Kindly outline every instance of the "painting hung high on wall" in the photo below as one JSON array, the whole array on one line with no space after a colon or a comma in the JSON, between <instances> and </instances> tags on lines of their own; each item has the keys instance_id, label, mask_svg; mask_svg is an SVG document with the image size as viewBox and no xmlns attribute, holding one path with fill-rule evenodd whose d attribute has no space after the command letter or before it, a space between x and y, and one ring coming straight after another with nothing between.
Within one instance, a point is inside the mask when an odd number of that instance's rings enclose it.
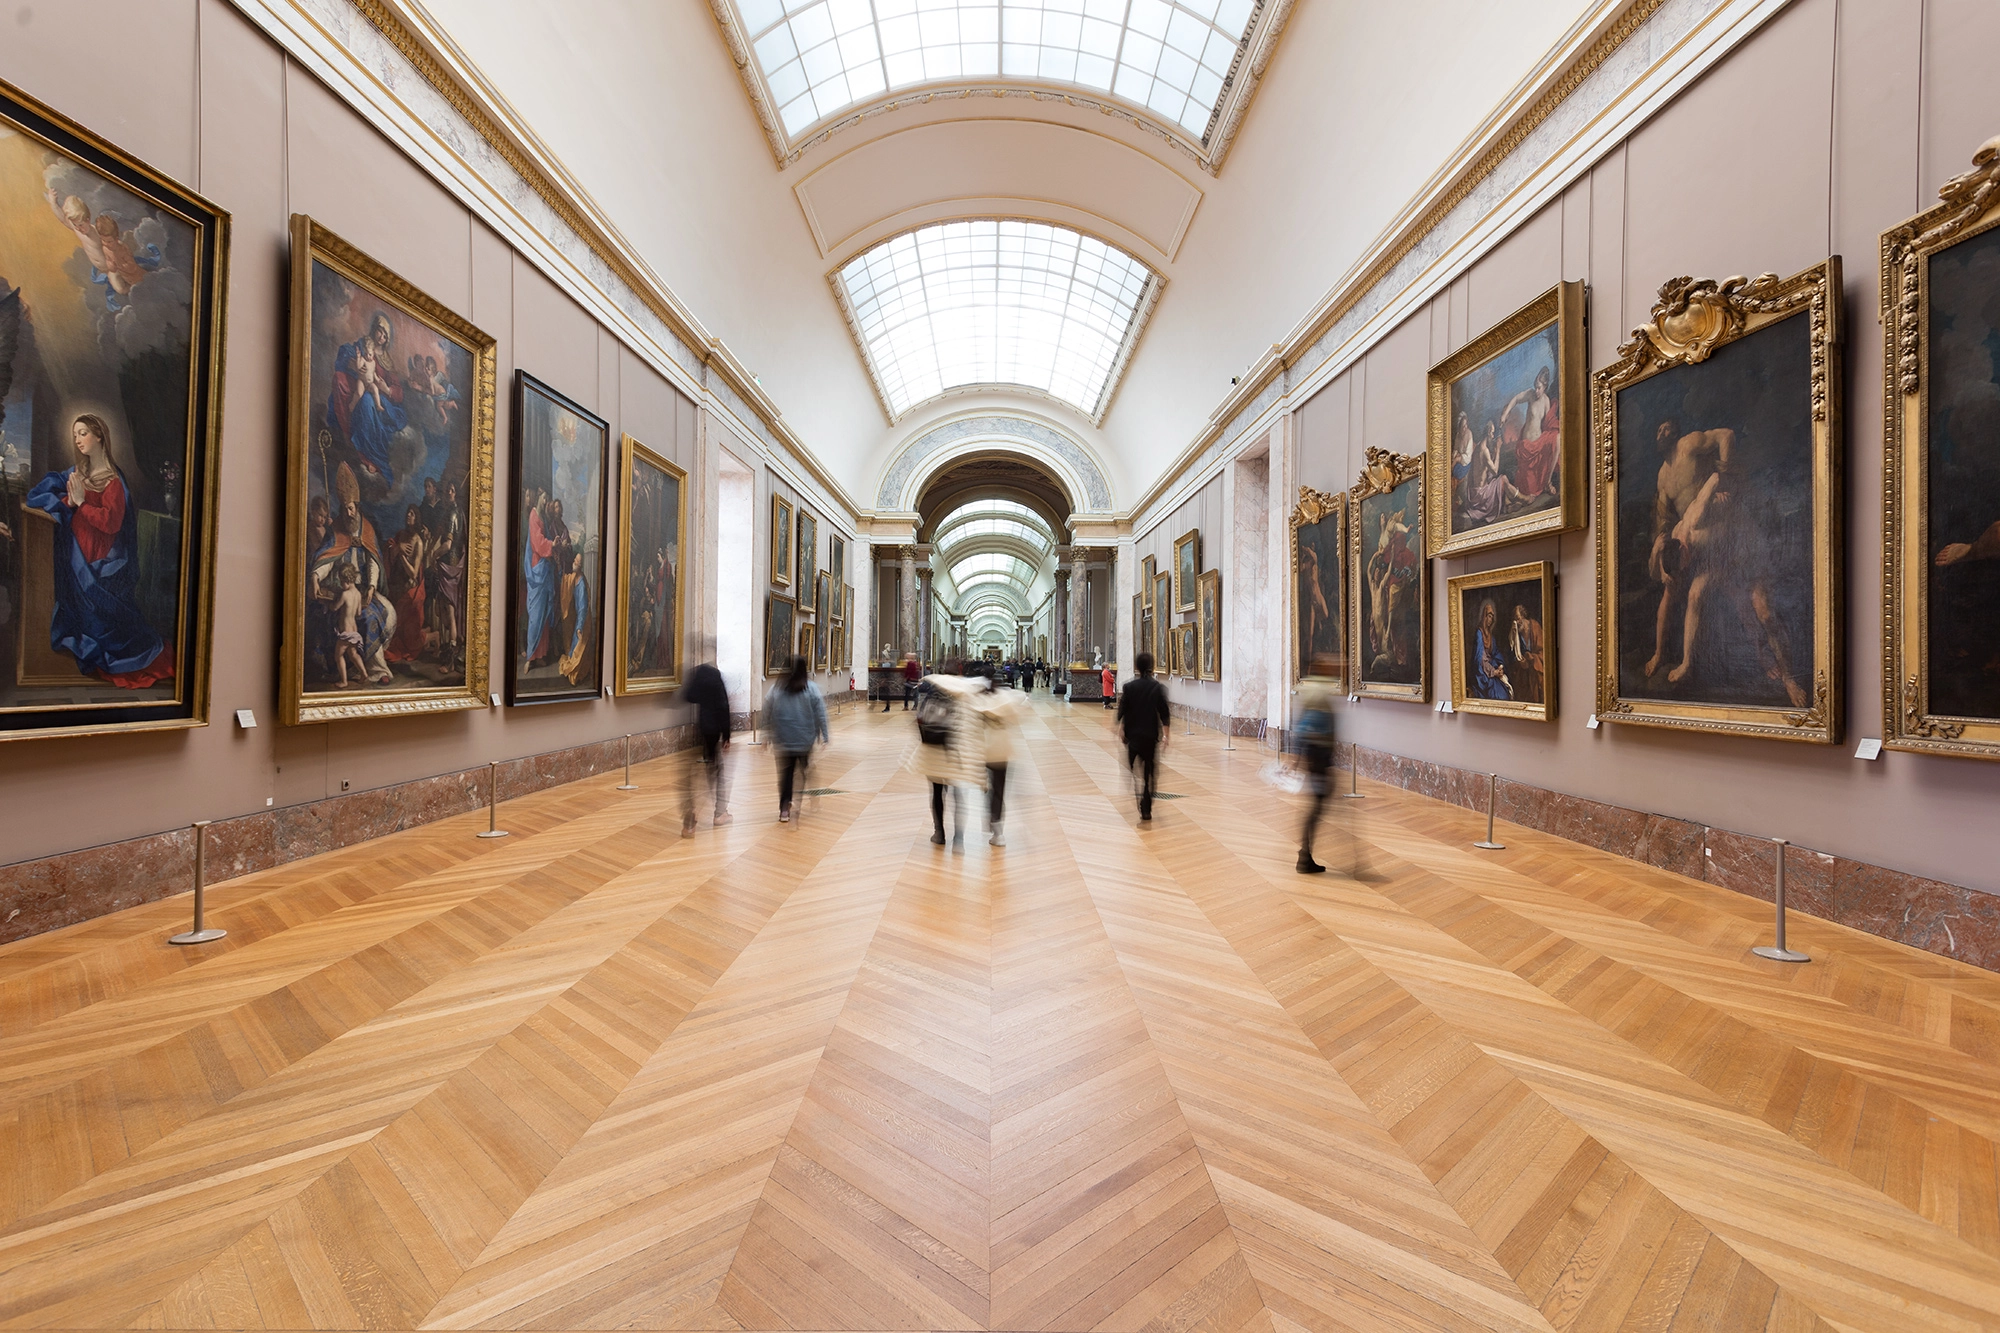
<instances>
[{"instance_id":1,"label":"painting hung high on wall","mask_svg":"<svg viewBox=\"0 0 2000 1333\"><path fill-rule=\"evenodd\" d=\"M833 586L831 573L823 570L816 575L815 583L812 670L824 672L830 668L830 647L829 634L832 627L833 613L832 608Z\"/></svg>"},{"instance_id":2,"label":"painting hung high on wall","mask_svg":"<svg viewBox=\"0 0 2000 1333\"><path fill-rule=\"evenodd\" d=\"M1191 612L1195 610L1195 583L1200 571L1200 535L1198 529L1193 529L1175 541L1173 574L1174 580L1173 610L1177 612Z\"/></svg>"},{"instance_id":3,"label":"painting hung high on wall","mask_svg":"<svg viewBox=\"0 0 2000 1333\"><path fill-rule=\"evenodd\" d=\"M770 558L770 581L777 586L792 586L792 559L794 522L792 505L786 499L774 493L771 498L772 516Z\"/></svg>"},{"instance_id":4,"label":"painting hung high on wall","mask_svg":"<svg viewBox=\"0 0 2000 1333\"><path fill-rule=\"evenodd\" d=\"M764 632L765 655L764 670L766 677L785 675L789 670L797 624L797 602L787 594L768 593Z\"/></svg>"},{"instance_id":5,"label":"painting hung high on wall","mask_svg":"<svg viewBox=\"0 0 2000 1333\"><path fill-rule=\"evenodd\" d=\"M1598 508L1598 716L1611 721L1829 743L1839 736L1840 474L1839 263L1833 258L1789 279L1669 280L1651 316L1595 380Z\"/></svg>"},{"instance_id":6,"label":"painting hung high on wall","mask_svg":"<svg viewBox=\"0 0 2000 1333\"><path fill-rule=\"evenodd\" d=\"M1890 662L1883 699L1887 744L1896 749L2000 760L2000 427L2000 191L2000 139L1982 146L1972 167L1941 188L1941 203L1882 236L1882 313L1889 412L1884 482L1888 505L1885 545L1884 634Z\"/></svg>"},{"instance_id":7,"label":"painting hung high on wall","mask_svg":"<svg viewBox=\"0 0 2000 1333\"><path fill-rule=\"evenodd\" d=\"M847 541L837 534L830 533L828 547L828 570L837 589L845 582Z\"/></svg>"},{"instance_id":8,"label":"painting hung high on wall","mask_svg":"<svg viewBox=\"0 0 2000 1333\"><path fill-rule=\"evenodd\" d=\"M614 685L619 695L659 692L679 687L681 676L681 575L685 555L686 473L668 459L627 434L624 440L620 483L618 565L619 617L616 638Z\"/></svg>"},{"instance_id":9,"label":"painting hung high on wall","mask_svg":"<svg viewBox=\"0 0 2000 1333\"><path fill-rule=\"evenodd\" d=\"M1427 396L1429 516L1428 555L1457 555L1547 533L1577 530L1585 525L1586 372L1584 327L1586 296L1583 282L1562 282L1479 336L1429 371Z\"/></svg>"},{"instance_id":10,"label":"painting hung high on wall","mask_svg":"<svg viewBox=\"0 0 2000 1333\"><path fill-rule=\"evenodd\" d=\"M1142 638L1144 619L1144 599L1142 594L1134 593L1132 599L1132 635L1130 641L1134 655L1145 650ZM1046 653L1039 654L1045 661Z\"/></svg>"},{"instance_id":11,"label":"painting hung high on wall","mask_svg":"<svg viewBox=\"0 0 2000 1333\"><path fill-rule=\"evenodd\" d=\"M1155 631L1160 653L1163 657L1172 650L1167 638L1172 632L1174 613L1172 609L1172 575L1169 570L1155 573L1153 587L1153 610L1158 627Z\"/></svg>"},{"instance_id":12,"label":"painting hung high on wall","mask_svg":"<svg viewBox=\"0 0 2000 1333\"><path fill-rule=\"evenodd\" d=\"M1347 495L1328 495L1303 485L1290 520L1292 544L1293 672L1295 680L1326 680L1339 689L1345 682L1345 543Z\"/></svg>"},{"instance_id":13,"label":"painting hung high on wall","mask_svg":"<svg viewBox=\"0 0 2000 1333\"><path fill-rule=\"evenodd\" d=\"M7 85L0 83L0 739L197 726L207 720L229 216Z\"/></svg>"},{"instance_id":14,"label":"painting hung high on wall","mask_svg":"<svg viewBox=\"0 0 2000 1333\"><path fill-rule=\"evenodd\" d=\"M282 705L286 721L294 723L486 707L496 350L490 337L313 221L295 214L292 221L290 441Z\"/></svg>"},{"instance_id":15,"label":"painting hung high on wall","mask_svg":"<svg viewBox=\"0 0 2000 1333\"><path fill-rule=\"evenodd\" d=\"M510 705L567 701L597 697L601 691L602 576L605 562L604 524L609 435L607 422L526 372L517 371L513 429L507 697Z\"/></svg>"},{"instance_id":16,"label":"painting hung high on wall","mask_svg":"<svg viewBox=\"0 0 2000 1333\"><path fill-rule=\"evenodd\" d=\"M1155 593L1157 573L1157 562L1154 556L1148 555L1142 559L1140 588L1145 604L1145 608L1148 613L1166 614L1168 608L1163 604L1156 601Z\"/></svg>"},{"instance_id":17,"label":"painting hung high on wall","mask_svg":"<svg viewBox=\"0 0 2000 1333\"><path fill-rule=\"evenodd\" d=\"M1349 496L1348 568L1355 580L1347 638L1353 649L1347 683L1350 693L1366 697L1423 702L1429 691L1429 568L1422 552L1425 513L1423 458L1369 447L1366 464Z\"/></svg>"},{"instance_id":18,"label":"painting hung high on wall","mask_svg":"<svg viewBox=\"0 0 2000 1333\"><path fill-rule=\"evenodd\" d=\"M1197 580L1196 645L1196 676L1199 680L1217 682L1221 681L1222 638L1221 574L1219 570L1209 570L1199 575Z\"/></svg>"},{"instance_id":19,"label":"painting hung high on wall","mask_svg":"<svg viewBox=\"0 0 2000 1333\"><path fill-rule=\"evenodd\" d=\"M796 542L794 556L794 589L802 607L814 605L816 577L819 571L817 538L818 528L816 516L801 507L796 514Z\"/></svg>"},{"instance_id":20,"label":"painting hung high on wall","mask_svg":"<svg viewBox=\"0 0 2000 1333\"><path fill-rule=\"evenodd\" d=\"M1448 579L1450 692L1453 708L1460 712L1481 713L1539 721L1553 720L1556 710L1554 588L1554 566L1544 561Z\"/></svg>"}]
</instances>

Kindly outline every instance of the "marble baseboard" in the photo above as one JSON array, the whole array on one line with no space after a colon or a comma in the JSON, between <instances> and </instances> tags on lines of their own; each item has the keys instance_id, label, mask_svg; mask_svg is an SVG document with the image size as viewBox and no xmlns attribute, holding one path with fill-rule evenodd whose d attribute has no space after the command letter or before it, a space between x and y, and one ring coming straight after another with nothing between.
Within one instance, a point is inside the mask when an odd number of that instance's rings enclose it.
<instances>
[{"instance_id":1,"label":"marble baseboard","mask_svg":"<svg viewBox=\"0 0 2000 1333\"><path fill-rule=\"evenodd\" d=\"M1785 848L1788 908L1991 970L2000 970L2000 896L1793 845ZM1613 805L1503 779L1494 788L1496 815L1503 820L1771 902L1774 895L1775 845L1771 839ZM1478 812L1486 808L1488 775L1359 746L1359 773L1368 777ZM1340 767L1352 765L1357 746L1338 745Z\"/></svg>"},{"instance_id":2,"label":"marble baseboard","mask_svg":"<svg viewBox=\"0 0 2000 1333\"><path fill-rule=\"evenodd\" d=\"M208 829L207 882L216 883L481 808L487 803L488 769L482 766L214 822ZM186 891L192 883L193 831L184 828L0 867L0 942L16 940ZM500 762L494 772L500 800L507 800L619 768L624 761L623 737ZM640 763L693 745L693 727L680 725L632 735L632 760Z\"/></svg>"},{"instance_id":3,"label":"marble baseboard","mask_svg":"<svg viewBox=\"0 0 2000 1333\"><path fill-rule=\"evenodd\" d=\"M1170 701L1169 706L1173 717L1185 721L1191 717L1195 724L1212 730L1225 731L1232 737L1257 737L1264 722L1262 718L1226 715L1213 710L1196 708Z\"/></svg>"}]
</instances>

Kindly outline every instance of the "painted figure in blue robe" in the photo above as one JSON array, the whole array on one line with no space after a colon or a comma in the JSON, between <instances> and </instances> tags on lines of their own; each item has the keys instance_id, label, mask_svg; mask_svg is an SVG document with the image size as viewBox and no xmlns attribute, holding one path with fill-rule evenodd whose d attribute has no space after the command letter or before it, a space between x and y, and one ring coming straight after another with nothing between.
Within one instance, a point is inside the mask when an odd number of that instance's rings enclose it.
<instances>
[{"instance_id":1,"label":"painted figure in blue robe","mask_svg":"<svg viewBox=\"0 0 2000 1333\"><path fill-rule=\"evenodd\" d=\"M403 404L404 386L390 372L387 355L394 329L387 315L379 311L371 318L368 334L337 349L332 385L327 405L327 417L339 424L344 438L357 455L361 467L391 485L395 479L390 463L390 443L409 423Z\"/></svg>"},{"instance_id":2,"label":"painted figure in blue robe","mask_svg":"<svg viewBox=\"0 0 2000 1333\"><path fill-rule=\"evenodd\" d=\"M529 509L523 557L527 628L522 645L524 668L549 656L549 640L557 618L559 573L555 557L557 540L549 530L549 501L545 492L538 492Z\"/></svg>"},{"instance_id":3,"label":"painted figure in blue robe","mask_svg":"<svg viewBox=\"0 0 2000 1333\"><path fill-rule=\"evenodd\" d=\"M1473 691L1478 697L1496 700L1513 700L1514 693L1505 671L1505 662L1497 629L1497 615L1494 603L1489 599L1482 602L1473 647Z\"/></svg>"},{"instance_id":4,"label":"painted figure in blue robe","mask_svg":"<svg viewBox=\"0 0 2000 1333\"><path fill-rule=\"evenodd\" d=\"M174 653L144 616L138 603L137 512L123 479L109 457L109 428L99 416L84 413L73 421L72 438L79 462L73 467L47 474L27 492L25 507L48 516L56 525L50 646L74 659L80 672L124 689L143 689L174 677Z\"/></svg>"}]
</instances>

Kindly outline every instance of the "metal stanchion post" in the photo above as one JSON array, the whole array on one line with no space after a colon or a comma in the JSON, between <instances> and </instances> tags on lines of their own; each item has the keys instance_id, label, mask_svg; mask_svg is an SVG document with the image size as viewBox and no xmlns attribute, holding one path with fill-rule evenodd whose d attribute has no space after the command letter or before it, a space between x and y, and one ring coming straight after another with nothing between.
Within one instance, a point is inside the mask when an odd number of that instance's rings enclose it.
<instances>
[{"instance_id":1,"label":"metal stanchion post","mask_svg":"<svg viewBox=\"0 0 2000 1333\"><path fill-rule=\"evenodd\" d=\"M1782 838L1776 838L1775 899L1775 946L1756 946L1752 953L1765 958L1779 961L1800 963L1810 961L1810 955L1787 948L1787 909L1786 898L1785 853L1788 841Z\"/></svg>"},{"instance_id":2,"label":"metal stanchion post","mask_svg":"<svg viewBox=\"0 0 2000 1333\"><path fill-rule=\"evenodd\" d=\"M624 757L623 761L624 775L624 782L615 790L626 791L638 790L631 777L631 735L627 733L624 737Z\"/></svg>"},{"instance_id":3,"label":"metal stanchion post","mask_svg":"<svg viewBox=\"0 0 2000 1333\"><path fill-rule=\"evenodd\" d=\"M752 729L752 740L749 744L753 747L760 747L765 744L758 737L759 710L752 708L749 713Z\"/></svg>"},{"instance_id":4,"label":"metal stanchion post","mask_svg":"<svg viewBox=\"0 0 2000 1333\"><path fill-rule=\"evenodd\" d=\"M509 831L497 830L497 761L489 763L489 829L475 836L484 839L499 838L509 836Z\"/></svg>"},{"instance_id":5,"label":"metal stanchion post","mask_svg":"<svg viewBox=\"0 0 2000 1333\"><path fill-rule=\"evenodd\" d=\"M1489 795L1487 815L1487 830L1485 839L1474 843L1475 848L1487 850L1503 850L1505 845L1495 841L1495 806L1497 786L1497 774L1489 774Z\"/></svg>"},{"instance_id":6,"label":"metal stanchion post","mask_svg":"<svg viewBox=\"0 0 2000 1333\"><path fill-rule=\"evenodd\" d=\"M1348 799L1367 799L1366 794L1358 792L1358 747L1350 742L1350 791L1341 795Z\"/></svg>"},{"instance_id":7,"label":"metal stanchion post","mask_svg":"<svg viewBox=\"0 0 2000 1333\"><path fill-rule=\"evenodd\" d=\"M176 945L194 945L208 942L224 937L227 933L224 929L207 927L205 923L205 832L211 821L202 820L192 823L194 839L194 884L193 925L190 931L169 937L168 943Z\"/></svg>"}]
</instances>

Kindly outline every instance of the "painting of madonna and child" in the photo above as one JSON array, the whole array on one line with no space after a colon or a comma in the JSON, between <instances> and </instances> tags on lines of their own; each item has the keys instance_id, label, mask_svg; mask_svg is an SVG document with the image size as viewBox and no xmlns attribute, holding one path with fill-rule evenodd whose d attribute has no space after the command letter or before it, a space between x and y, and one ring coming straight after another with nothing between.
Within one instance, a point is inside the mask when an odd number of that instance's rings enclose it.
<instances>
[{"instance_id":1,"label":"painting of madonna and child","mask_svg":"<svg viewBox=\"0 0 2000 1333\"><path fill-rule=\"evenodd\" d=\"M219 374L221 299L214 276L226 262L226 217L0 85L0 737L198 724L206 713L204 615L213 569L209 496L217 427L213 387Z\"/></svg>"},{"instance_id":2,"label":"painting of madonna and child","mask_svg":"<svg viewBox=\"0 0 2000 1333\"><path fill-rule=\"evenodd\" d=\"M294 219L294 373L292 486L294 531L287 631L287 698L292 722L485 704L486 611L474 576L490 556L490 499L474 482L491 474L492 341L302 216Z\"/></svg>"},{"instance_id":3,"label":"painting of madonna and child","mask_svg":"<svg viewBox=\"0 0 2000 1333\"><path fill-rule=\"evenodd\" d=\"M525 372L518 372L513 429L513 501L509 629L508 700L510 705L596 698L603 682L600 655L605 555L604 522L609 436L607 422Z\"/></svg>"}]
</instances>

